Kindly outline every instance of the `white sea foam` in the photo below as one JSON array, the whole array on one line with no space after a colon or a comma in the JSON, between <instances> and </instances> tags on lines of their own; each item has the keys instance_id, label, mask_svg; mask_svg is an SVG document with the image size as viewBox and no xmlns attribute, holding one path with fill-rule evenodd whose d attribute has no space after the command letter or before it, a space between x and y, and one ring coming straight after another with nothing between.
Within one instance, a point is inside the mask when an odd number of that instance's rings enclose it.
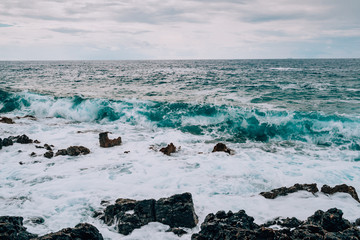
<instances>
[{"instance_id":1,"label":"white sea foam","mask_svg":"<svg viewBox=\"0 0 360 240\"><path fill-rule=\"evenodd\" d=\"M60 156L49 159L43 157L45 150L35 148L34 144L15 144L0 150L0 215L22 215L26 220L39 215L45 219L45 223L39 226L26 221L26 226L30 232L41 234L59 230L65 227L73 227L80 222L88 222L94 224L107 239L116 239L120 236L98 220L91 217L92 211L101 208L100 201L105 200L113 201L118 198L148 199L165 197L184 192L192 193L197 214L201 223L207 214L218 210L235 211L243 209L259 223L278 217L296 217L303 220L319 209L326 210L335 206L343 210L344 217L352 221L359 217L358 211L360 204L346 194L337 194L330 196L319 193L313 195L306 192L300 192L272 200L265 199L258 193L282 186L290 186L296 183L318 183L318 188L325 184L332 185L346 183L360 190L360 166L352 160L358 157L358 152L333 148L323 148L303 143L293 145L286 142L276 144L251 142L227 144L236 151L235 155L228 155L224 153L211 153L214 143L211 137L206 135L195 136L175 129L159 128L150 125L145 119L143 124L131 125L120 120L111 122L104 120L98 123L90 122L73 122L68 119L39 117L36 121L28 119L19 119L15 125L1 124L0 136L27 134L30 138L40 140L42 144L46 143L55 145L55 151L73 145L82 145L91 149L91 154L77 157ZM135 231L123 239L179 239L175 234L164 232L169 227L158 223L152 223ZM99 131L111 131L110 138L121 136L123 140L123 145L111 148L99 148L98 135ZM182 149L170 157L149 149L152 144L159 148L171 142ZM181 239L190 239L191 233L199 231L197 226ZM30 158L30 152L35 152L38 156ZM208 118L199 119L208 123Z\"/></svg>"}]
</instances>

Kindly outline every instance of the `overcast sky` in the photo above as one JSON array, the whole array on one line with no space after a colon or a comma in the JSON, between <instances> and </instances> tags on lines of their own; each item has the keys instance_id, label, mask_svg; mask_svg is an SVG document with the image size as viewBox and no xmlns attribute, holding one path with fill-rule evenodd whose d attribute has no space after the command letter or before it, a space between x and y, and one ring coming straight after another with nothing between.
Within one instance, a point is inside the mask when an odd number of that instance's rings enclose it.
<instances>
[{"instance_id":1,"label":"overcast sky","mask_svg":"<svg viewBox=\"0 0 360 240\"><path fill-rule=\"evenodd\" d=\"M360 57L360 0L185 0L57 0L0 0L0 60L28 60L117 59L227 59L262 58L311 58Z\"/></svg>"}]
</instances>

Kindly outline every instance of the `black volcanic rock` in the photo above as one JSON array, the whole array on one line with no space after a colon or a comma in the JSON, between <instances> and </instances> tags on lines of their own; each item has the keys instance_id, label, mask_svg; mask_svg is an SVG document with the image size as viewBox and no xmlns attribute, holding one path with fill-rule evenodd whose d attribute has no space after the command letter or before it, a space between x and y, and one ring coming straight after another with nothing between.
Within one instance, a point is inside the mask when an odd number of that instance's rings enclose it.
<instances>
[{"instance_id":1,"label":"black volcanic rock","mask_svg":"<svg viewBox=\"0 0 360 240\"><path fill-rule=\"evenodd\" d=\"M271 199L273 199L279 196L285 196L289 194L289 193L293 193L299 191L307 191L313 193L313 194L319 191L316 184L315 183L311 184L295 184L294 186L290 187L283 187L271 190L272 191L266 192L262 192L259 194L266 198Z\"/></svg>"},{"instance_id":2,"label":"black volcanic rock","mask_svg":"<svg viewBox=\"0 0 360 240\"><path fill-rule=\"evenodd\" d=\"M28 136L24 134L25 135L17 136L16 138L16 142L19 143L24 144L28 144L33 143L33 140L28 137Z\"/></svg>"},{"instance_id":3,"label":"black volcanic rock","mask_svg":"<svg viewBox=\"0 0 360 240\"><path fill-rule=\"evenodd\" d=\"M3 123L10 124L14 124L15 122L10 118L4 117L0 117L0 122Z\"/></svg>"},{"instance_id":4,"label":"black volcanic rock","mask_svg":"<svg viewBox=\"0 0 360 240\"><path fill-rule=\"evenodd\" d=\"M110 225L115 224L117 231L122 234L126 235L130 234L133 230L141 227L151 222L157 221L175 228L180 227L195 227L198 221L194 209L192 198L190 193L176 194L168 198L162 198L158 200L150 199L138 201L130 199L117 199L114 205L108 205L102 215L97 214L106 224Z\"/></svg>"},{"instance_id":5,"label":"black volcanic rock","mask_svg":"<svg viewBox=\"0 0 360 240\"><path fill-rule=\"evenodd\" d=\"M13 145L13 142L11 138L4 138L2 141L2 146L6 147L7 146Z\"/></svg>"},{"instance_id":6,"label":"black volcanic rock","mask_svg":"<svg viewBox=\"0 0 360 240\"><path fill-rule=\"evenodd\" d=\"M38 240L103 240L103 238L101 234L96 227L93 226L87 223L82 223L77 225L73 228L65 228L57 232L48 234L35 239Z\"/></svg>"},{"instance_id":7,"label":"black volcanic rock","mask_svg":"<svg viewBox=\"0 0 360 240\"><path fill-rule=\"evenodd\" d=\"M38 237L37 236L37 235L27 232L25 227L23 225L23 219L22 217L12 216L1 216L0 219L0 239L3 240L26 240L34 238Z\"/></svg>"},{"instance_id":8,"label":"black volcanic rock","mask_svg":"<svg viewBox=\"0 0 360 240\"><path fill-rule=\"evenodd\" d=\"M267 224L259 226L254 223L253 218L249 216L242 210L236 213L220 211L216 214L209 214L201 225L201 232L192 235L192 240L236 240L249 239L253 240L264 239L271 239L288 240L297 239L320 240L341 240L345 239L354 240L360 240L360 230L357 228L352 226L347 220L342 218L342 211L338 209L334 208L325 212L318 210L304 222L299 221L295 217L280 220L288 226L282 225L285 229L277 230L265 227ZM277 219L274 223L277 224Z\"/></svg>"},{"instance_id":9,"label":"black volcanic rock","mask_svg":"<svg viewBox=\"0 0 360 240\"><path fill-rule=\"evenodd\" d=\"M340 184L342 185L336 185L335 187L331 187L327 185L323 185L322 189L321 187L321 192L332 195L332 194L340 192L345 193L347 193L351 195L356 201L360 202L360 201L355 188L351 186L349 186L345 184Z\"/></svg>"},{"instance_id":10,"label":"black volcanic rock","mask_svg":"<svg viewBox=\"0 0 360 240\"><path fill-rule=\"evenodd\" d=\"M57 151L55 155L55 156L64 155L68 155L67 150L65 149L61 149Z\"/></svg>"},{"instance_id":11,"label":"black volcanic rock","mask_svg":"<svg viewBox=\"0 0 360 240\"><path fill-rule=\"evenodd\" d=\"M50 158L49 159L53 157L54 155L53 151L49 151L45 153L44 152L44 157L46 158Z\"/></svg>"}]
</instances>

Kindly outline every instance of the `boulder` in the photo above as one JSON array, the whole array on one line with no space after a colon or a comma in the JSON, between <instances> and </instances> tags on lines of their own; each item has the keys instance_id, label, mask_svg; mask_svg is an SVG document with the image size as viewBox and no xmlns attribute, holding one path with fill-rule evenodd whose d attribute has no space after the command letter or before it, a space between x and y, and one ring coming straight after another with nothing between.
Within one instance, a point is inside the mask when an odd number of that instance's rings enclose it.
<instances>
[{"instance_id":1,"label":"boulder","mask_svg":"<svg viewBox=\"0 0 360 240\"><path fill-rule=\"evenodd\" d=\"M99 137L100 147L106 148L115 146L120 145L121 145L122 142L121 137L119 137L115 139L109 139L108 137L108 133L110 132L103 132L99 134Z\"/></svg>"},{"instance_id":2,"label":"boulder","mask_svg":"<svg viewBox=\"0 0 360 240\"><path fill-rule=\"evenodd\" d=\"M50 158L49 159L53 157L54 155L53 151L49 151L45 153L44 152L44 157L46 158Z\"/></svg>"},{"instance_id":3,"label":"boulder","mask_svg":"<svg viewBox=\"0 0 360 240\"><path fill-rule=\"evenodd\" d=\"M71 146L66 149L68 155L71 156L77 156L81 154L81 155L85 155L90 153L90 150L87 148L83 146Z\"/></svg>"},{"instance_id":4,"label":"boulder","mask_svg":"<svg viewBox=\"0 0 360 240\"><path fill-rule=\"evenodd\" d=\"M2 141L2 146L5 146L3 147L13 145L13 140L10 138L4 138Z\"/></svg>"},{"instance_id":5,"label":"boulder","mask_svg":"<svg viewBox=\"0 0 360 240\"><path fill-rule=\"evenodd\" d=\"M122 199L124 198L117 199L114 205L108 205L102 215L95 214L107 224L110 225L115 224L117 232L126 235L130 234L133 230L141 227L151 222L160 222L168 225L173 228L184 227L192 227L196 226L198 220L193 207L192 197L190 193L184 193L175 195L168 198L162 198L158 200L150 199L138 201L130 199Z\"/></svg>"},{"instance_id":6,"label":"boulder","mask_svg":"<svg viewBox=\"0 0 360 240\"><path fill-rule=\"evenodd\" d=\"M171 143L166 146L168 147L162 148L159 150L165 154L170 156L172 152L173 153L177 152L176 151L176 148L173 143Z\"/></svg>"},{"instance_id":7,"label":"boulder","mask_svg":"<svg viewBox=\"0 0 360 240\"><path fill-rule=\"evenodd\" d=\"M24 144L28 144L33 143L33 140L28 137L28 136L24 134L24 135L19 136L15 137L17 143Z\"/></svg>"},{"instance_id":8,"label":"boulder","mask_svg":"<svg viewBox=\"0 0 360 240\"><path fill-rule=\"evenodd\" d=\"M1 123L12 124L16 123L10 118L5 117L1 117L0 120Z\"/></svg>"},{"instance_id":9,"label":"boulder","mask_svg":"<svg viewBox=\"0 0 360 240\"><path fill-rule=\"evenodd\" d=\"M313 194L319 191L316 184L315 183L311 184L295 184L294 186L290 187L283 187L271 190L272 191L266 192L262 192L259 194L266 198L270 199L274 199L279 196L285 196L289 194L289 193L293 193L299 191L307 191L313 193Z\"/></svg>"},{"instance_id":10,"label":"boulder","mask_svg":"<svg viewBox=\"0 0 360 240\"><path fill-rule=\"evenodd\" d=\"M342 185L337 185L334 187L333 188L327 185L323 185L322 189L321 187L321 192L332 195L332 194L340 192L345 193L347 193L351 195L356 201L360 202L360 201L355 188L351 186L349 186L345 184L340 184Z\"/></svg>"},{"instance_id":11,"label":"boulder","mask_svg":"<svg viewBox=\"0 0 360 240\"><path fill-rule=\"evenodd\" d=\"M329 232L337 232L342 231L351 227L352 227L352 224L347 220L342 218L343 214L344 213L340 210L336 208L332 208L325 212L321 210L316 211L314 214L307 219L306 224L311 224L322 227L325 230Z\"/></svg>"},{"instance_id":12,"label":"boulder","mask_svg":"<svg viewBox=\"0 0 360 240\"><path fill-rule=\"evenodd\" d=\"M65 228L57 232L48 234L35 239L38 240L103 240L103 238L101 234L96 227L93 226L87 223L81 223L72 228Z\"/></svg>"},{"instance_id":13,"label":"boulder","mask_svg":"<svg viewBox=\"0 0 360 240\"><path fill-rule=\"evenodd\" d=\"M0 219L0 239L5 240L26 240L34 238L38 237L37 236L37 235L27 232L25 227L23 225L23 219L22 217L12 216L1 216Z\"/></svg>"},{"instance_id":14,"label":"boulder","mask_svg":"<svg viewBox=\"0 0 360 240\"><path fill-rule=\"evenodd\" d=\"M67 150L65 149L61 149L57 151L55 155L55 156L64 155L68 155Z\"/></svg>"},{"instance_id":15,"label":"boulder","mask_svg":"<svg viewBox=\"0 0 360 240\"><path fill-rule=\"evenodd\" d=\"M228 148L225 144L221 143L217 143L214 147L212 152L225 152L229 154L233 154L234 152L233 150Z\"/></svg>"}]
</instances>

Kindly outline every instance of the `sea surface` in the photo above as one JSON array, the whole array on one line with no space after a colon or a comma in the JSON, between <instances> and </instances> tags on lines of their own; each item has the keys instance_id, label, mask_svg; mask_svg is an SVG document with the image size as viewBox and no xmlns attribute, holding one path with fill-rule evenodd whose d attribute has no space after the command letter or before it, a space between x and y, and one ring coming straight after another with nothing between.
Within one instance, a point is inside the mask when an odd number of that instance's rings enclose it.
<instances>
[{"instance_id":1,"label":"sea surface","mask_svg":"<svg viewBox=\"0 0 360 240\"><path fill-rule=\"evenodd\" d=\"M202 60L162 61L54 61L0 62L0 116L14 118L15 124L0 123L0 138L25 134L31 138L54 146L54 151L74 145L83 145L91 150L90 154L76 157L60 156L49 159L43 157L45 149L35 148L35 144L16 144L0 149L0 215L22 215L29 232L43 234L74 226L80 222L88 222L96 226L106 239L179 239L175 234L165 232L169 227L159 223L152 223L126 236L115 233L114 229L91 217L94 210L101 209L101 200L114 201L118 198L155 199L185 192L192 193L199 224L180 239L190 239L192 233L198 232L206 215L219 210L236 211L243 209L259 224L277 217L296 217L303 220L319 209L326 210L333 207L342 209L346 218L352 221L360 217L360 204L346 194L325 195L300 192L272 200L263 198L259 193L283 186L291 186L296 183L317 183L319 188L324 184L332 186L345 183L360 191L360 59L286 59L282 60ZM99 148L98 133L109 130L109 138L121 137L124 144L111 148ZM236 153L232 155L221 152L211 153L217 142L223 142ZM168 157L157 151L171 142L180 150ZM29 220L39 216L45 219L44 224L35 224ZM16 118L31 115L37 119ZM35 157L29 156L33 152L37 153Z\"/></svg>"}]
</instances>

